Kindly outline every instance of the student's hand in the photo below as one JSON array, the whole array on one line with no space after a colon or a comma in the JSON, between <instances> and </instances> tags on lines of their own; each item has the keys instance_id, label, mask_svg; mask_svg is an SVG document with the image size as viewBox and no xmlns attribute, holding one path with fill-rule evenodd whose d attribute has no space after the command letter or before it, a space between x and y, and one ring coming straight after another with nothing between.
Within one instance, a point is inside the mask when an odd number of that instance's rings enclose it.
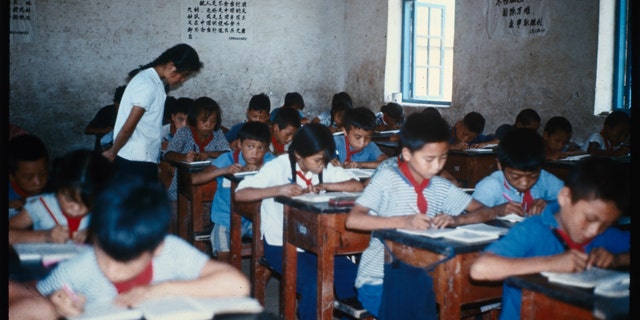
<instances>
[{"instance_id":1,"label":"student's hand","mask_svg":"<svg viewBox=\"0 0 640 320\"><path fill-rule=\"evenodd\" d=\"M26 199L17 199L15 200L9 201L9 208L20 209L24 206L25 200Z\"/></svg>"},{"instance_id":2,"label":"student's hand","mask_svg":"<svg viewBox=\"0 0 640 320\"><path fill-rule=\"evenodd\" d=\"M343 165L344 168L359 168L360 164L358 162L352 161L349 162L345 161L345 163Z\"/></svg>"},{"instance_id":3,"label":"student's hand","mask_svg":"<svg viewBox=\"0 0 640 320\"><path fill-rule=\"evenodd\" d=\"M110 161L113 162L115 160L116 156L117 155L113 152L113 148L111 148L104 151L103 151L102 155Z\"/></svg>"},{"instance_id":4,"label":"student's hand","mask_svg":"<svg viewBox=\"0 0 640 320\"><path fill-rule=\"evenodd\" d=\"M438 229L446 227L452 225L456 225L455 217L445 214L439 214L437 215L431 219L432 228L436 228Z\"/></svg>"},{"instance_id":5,"label":"student's hand","mask_svg":"<svg viewBox=\"0 0 640 320\"><path fill-rule=\"evenodd\" d=\"M197 153L194 159L196 159L193 161L203 161L208 160L209 156L206 152L202 153Z\"/></svg>"},{"instance_id":6,"label":"student's hand","mask_svg":"<svg viewBox=\"0 0 640 320\"><path fill-rule=\"evenodd\" d=\"M76 231L73 235L73 239L74 243L81 244L85 243L88 235L88 231L86 229L84 230L80 230Z\"/></svg>"},{"instance_id":7,"label":"student's hand","mask_svg":"<svg viewBox=\"0 0 640 320\"><path fill-rule=\"evenodd\" d=\"M464 150L469 148L469 146L466 142L460 141L462 142L457 142L451 145L450 149L453 150Z\"/></svg>"},{"instance_id":8,"label":"student's hand","mask_svg":"<svg viewBox=\"0 0 640 320\"><path fill-rule=\"evenodd\" d=\"M543 199L535 199L532 206L529 208L528 209L527 215L538 215L543 211L546 206L547 202Z\"/></svg>"},{"instance_id":9,"label":"student's hand","mask_svg":"<svg viewBox=\"0 0 640 320\"><path fill-rule=\"evenodd\" d=\"M196 160L197 154L195 151L189 151L185 156L185 161L190 162L192 162Z\"/></svg>"},{"instance_id":10,"label":"student's hand","mask_svg":"<svg viewBox=\"0 0 640 320\"><path fill-rule=\"evenodd\" d=\"M339 160L340 159L335 158L330 161L330 162L333 166L337 167L341 167L342 165Z\"/></svg>"},{"instance_id":11,"label":"student's hand","mask_svg":"<svg viewBox=\"0 0 640 320\"><path fill-rule=\"evenodd\" d=\"M168 141L163 139L161 143L161 150L166 150L168 146L169 141L168 143Z\"/></svg>"},{"instance_id":12,"label":"student's hand","mask_svg":"<svg viewBox=\"0 0 640 320\"><path fill-rule=\"evenodd\" d=\"M318 184L310 186L308 189L307 189L309 193L316 193L316 194L321 192L326 191L324 184Z\"/></svg>"},{"instance_id":13,"label":"student's hand","mask_svg":"<svg viewBox=\"0 0 640 320\"><path fill-rule=\"evenodd\" d=\"M249 164L244 167L241 171L245 171L248 172L252 171L256 171L260 169L260 166L253 164Z\"/></svg>"},{"instance_id":14,"label":"student's hand","mask_svg":"<svg viewBox=\"0 0 640 320\"><path fill-rule=\"evenodd\" d=\"M556 272L563 272L567 273L572 272L581 272L587 268L587 261L588 255L580 251L574 249L570 249L556 256L549 265L549 271Z\"/></svg>"},{"instance_id":15,"label":"student's hand","mask_svg":"<svg viewBox=\"0 0 640 320\"><path fill-rule=\"evenodd\" d=\"M225 168L225 174L230 174L232 175L239 172L243 171L243 169L241 165L236 163L233 164Z\"/></svg>"},{"instance_id":16,"label":"student's hand","mask_svg":"<svg viewBox=\"0 0 640 320\"><path fill-rule=\"evenodd\" d=\"M294 183L291 183L280 186L278 192L279 195L291 197L300 195L304 193L308 189L304 189L299 185Z\"/></svg>"},{"instance_id":17,"label":"student's hand","mask_svg":"<svg viewBox=\"0 0 640 320\"><path fill-rule=\"evenodd\" d=\"M86 302L86 297L79 295L75 295L75 297L69 296L65 291L61 289L53 293L49 298L49 299L54 306L56 310L61 316L66 318L71 317L77 316L83 313L84 306Z\"/></svg>"},{"instance_id":18,"label":"student's hand","mask_svg":"<svg viewBox=\"0 0 640 320\"><path fill-rule=\"evenodd\" d=\"M167 295L168 293L163 289L165 284L159 284L155 285L148 285L135 287L128 291L117 295L114 299L114 304L126 307L134 307L143 301L154 298L159 298Z\"/></svg>"},{"instance_id":19,"label":"student's hand","mask_svg":"<svg viewBox=\"0 0 640 320\"><path fill-rule=\"evenodd\" d=\"M69 232L68 227L64 227L59 225L56 225L55 227L49 230L45 233L45 235L47 242L52 243L65 243L68 239L69 241Z\"/></svg>"},{"instance_id":20,"label":"student's hand","mask_svg":"<svg viewBox=\"0 0 640 320\"><path fill-rule=\"evenodd\" d=\"M520 216L524 216L526 215L523 208L521 202L510 201L506 203L498 206L499 211L499 215L502 216L507 215L511 213L514 213Z\"/></svg>"},{"instance_id":21,"label":"student's hand","mask_svg":"<svg viewBox=\"0 0 640 320\"><path fill-rule=\"evenodd\" d=\"M598 247L591 250L588 256L587 263L587 268L594 267L605 268L609 268L613 266L615 258L615 255L614 255L602 247Z\"/></svg>"},{"instance_id":22,"label":"student's hand","mask_svg":"<svg viewBox=\"0 0 640 320\"><path fill-rule=\"evenodd\" d=\"M404 226L402 226L403 229L416 230L426 230L432 226L430 218L426 214L418 213L413 214L404 216Z\"/></svg>"}]
</instances>

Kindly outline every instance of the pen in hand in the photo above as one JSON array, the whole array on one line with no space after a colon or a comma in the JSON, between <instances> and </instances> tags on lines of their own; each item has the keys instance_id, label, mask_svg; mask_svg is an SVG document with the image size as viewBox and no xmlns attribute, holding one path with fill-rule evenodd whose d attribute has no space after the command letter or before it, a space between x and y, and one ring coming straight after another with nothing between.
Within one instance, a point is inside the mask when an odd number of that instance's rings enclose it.
<instances>
[{"instance_id":1,"label":"pen in hand","mask_svg":"<svg viewBox=\"0 0 640 320\"><path fill-rule=\"evenodd\" d=\"M66 284L63 284L62 288L65 293L70 297L70 299L74 302L78 301L78 297L76 293Z\"/></svg>"}]
</instances>

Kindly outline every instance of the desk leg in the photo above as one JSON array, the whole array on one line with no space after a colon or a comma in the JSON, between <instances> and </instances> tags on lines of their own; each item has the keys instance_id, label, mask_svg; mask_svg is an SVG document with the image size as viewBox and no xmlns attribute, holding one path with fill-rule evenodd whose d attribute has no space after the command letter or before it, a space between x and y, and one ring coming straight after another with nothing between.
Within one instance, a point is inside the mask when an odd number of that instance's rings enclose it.
<instances>
[{"instance_id":1,"label":"desk leg","mask_svg":"<svg viewBox=\"0 0 640 320\"><path fill-rule=\"evenodd\" d=\"M297 256L296 247L288 243L288 228L286 227L289 223L289 214L290 208L286 205L284 206L283 241L283 259L282 263L283 271L281 289L280 310L284 313L282 318L287 319L295 319L296 299L296 292Z\"/></svg>"},{"instance_id":2,"label":"desk leg","mask_svg":"<svg viewBox=\"0 0 640 320\"><path fill-rule=\"evenodd\" d=\"M178 196L177 203L178 208L177 209L177 235L186 241L191 243L191 239L189 239L187 233L188 233L187 229L188 223L187 218L188 220L188 204L189 200L184 196L179 194Z\"/></svg>"},{"instance_id":3,"label":"desk leg","mask_svg":"<svg viewBox=\"0 0 640 320\"><path fill-rule=\"evenodd\" d=\"M241 225L242 217L237 213L233 209L233 203L232 205L230 223L230 264L237 268L237 269L241 270L241 261L242 259L241 254L242 248Z\"/></svg>"},{"instance_id":4,"label":"desk leg","mask_svg":"<svg viewBox=\"0 0 640 320\"><path fill-rule=\"evenodd\" d=\"M317 239L317 243L323 243L318 249L317 278L317 319L329 320L333 319L334 285L334 262L335 258L333 248L337 248L336 232L331 232L326 225L334 225L330 222L319 224ZM330 217L322 217L322 219L333 219L334 215Z\"/></svg>"},{"instance_id":5,"label":"desk leg","mask_svg":"<svg viewBox=\"0 0 640 320\"><path fill-rule=\"evenodd\" d=\"M447 263L441 264L435 268L433 277L439 279L449 279L445 281L438 281L438 287L435 292L442 292L443 294L442 299L444 300L440 303L439 308L440 318L446 317L452 319L461 319L462 293L462 281L456 281L448 275L450 275L459 273L462 268L459 254Z\"/></svg>"}]
</instances>

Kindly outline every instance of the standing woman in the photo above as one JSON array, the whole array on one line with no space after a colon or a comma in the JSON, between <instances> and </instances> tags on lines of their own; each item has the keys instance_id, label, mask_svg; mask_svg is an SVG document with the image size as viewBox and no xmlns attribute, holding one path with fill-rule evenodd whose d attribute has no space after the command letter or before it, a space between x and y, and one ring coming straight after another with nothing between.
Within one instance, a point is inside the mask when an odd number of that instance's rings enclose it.
<instances>
[{"instance_id":1,"label":"standing woman","mask_svg":"<svg viewBox=\"0 0 640 320\"><path fill-rule=\"evenodd\" d=\"M164 52L152 62L134 70L129 73L130 80L123 95L114 127L114 142L111 148L102 153L109 160L114 161L119 174L132 175L140 175L147 181L158 182L158 164L160 155L162 136L162 122L167 91L178 87L183 83L193 74L199 71L203 66L196 51L190 46L186 44L178 44Z\"/></svg>"}]
</instances>

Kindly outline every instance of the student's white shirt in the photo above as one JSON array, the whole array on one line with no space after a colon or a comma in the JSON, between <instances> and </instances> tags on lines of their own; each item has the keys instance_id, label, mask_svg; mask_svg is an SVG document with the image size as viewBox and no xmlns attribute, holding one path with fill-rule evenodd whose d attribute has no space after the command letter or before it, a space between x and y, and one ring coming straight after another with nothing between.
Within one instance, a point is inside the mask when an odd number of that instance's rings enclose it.
<instances>
[{"instance_id":1,"label":"student's white shirt","mask_svg":"<svg viewBox=\"0 0 640 320\"><path fill-rule=\"evenodd\" d=\"M68 225L67 219L62 212L55 193L47 193L27 198L24 207L31 219L33 224L33 230L48 230L53 228L57 225L66 226ZM90 220L90 214L86 214L81 220L78 230L83 230L87 228Z\"/></svg>"},{"instance_id":2,"label":"student's white shirt","mask_svg":"<svg viewBox=\"0 0 640 320\"><path fill-rule=\"evenodd\" d=\"M263 188L282 185L291 183L292 176L291 167L288 154L282 154L275 159L264 164L257 174L247 177L240 182L235 191L250 187L255 188ZM270 245L283 246L283 216L284 206L280 203L276 202L273 198L266 198L262 200L260 211L261 213L261 237L264 237ZM329 183L346 181L352 179L357 180L357 177L350 172L340 167L336 167L329 163L323 171L323 183ZM318 175L312 174L312 182L314 185L319 183ZM303 180L298 178L295 182L306 189L306 185ZM296 170L300 170L299 166L296 163Z\"/></svg>"},{"instance_id":3,"label":"student's white shirt","mask_svg":"<svg viewBox=\"0 0 640 320\"><path fill-rule=\"evenodd\" d=\"M120 103L116 120L114 127L114 139L116 139L119 133L130 114L133 106L142 107L145 111L128 141L118 152L118 156L131 161L138 161L158 163L160 153L162 138L162 121L164 113L164 107L166 96L164 85L154 68L149 68L139 72L127 85Z\"/></svg>"}]
</instances>

